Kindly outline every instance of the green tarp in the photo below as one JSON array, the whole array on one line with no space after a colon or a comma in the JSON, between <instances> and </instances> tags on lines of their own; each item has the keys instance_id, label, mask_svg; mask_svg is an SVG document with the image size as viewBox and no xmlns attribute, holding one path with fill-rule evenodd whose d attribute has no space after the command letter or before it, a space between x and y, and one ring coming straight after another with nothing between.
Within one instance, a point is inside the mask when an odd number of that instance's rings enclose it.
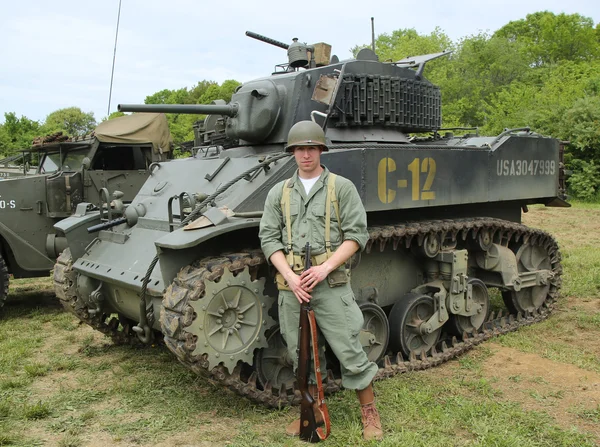
<instances>
[{"instance_id":1,"label":"green tarp","mask_svg":"<svg viewBox=\"0 0 600 447\"><path fill-rule=\"evenodd\" d=\"M142 143L152 143L155 152L160 153L169 152L173 144L166 117L163 113L136 113L105 121L98 125L95 130L95 136L99 141L103 142L139 144Z\"/></svg>"}]
</instances>

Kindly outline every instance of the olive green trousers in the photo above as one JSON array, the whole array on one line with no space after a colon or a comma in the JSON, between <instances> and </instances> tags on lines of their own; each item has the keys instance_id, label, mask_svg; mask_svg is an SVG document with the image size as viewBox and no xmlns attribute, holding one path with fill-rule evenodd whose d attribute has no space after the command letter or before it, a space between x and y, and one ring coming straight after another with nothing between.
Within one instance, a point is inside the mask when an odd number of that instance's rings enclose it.
<instances>
[{"instance_id":1,"label":"olive green trousers","mask_svg":"<svg viewBox=\"0 0 600 447\"><path fill-rule=\"evenodd\" d=\"M342 375L342 384L346 389L364 390L372 381L379 368L375 363L369 361L359 340L358 335L363 326L363 315L355 299L349 283L335 287L330 287L325 279L313 289L311 303L320 332L324 336L328 346L339 361ZM294 372L298 365L298 355L297 351L299 326L300 303L292 292L280 290L278 300L280 329L286 343L290 357L294 360ZM324 377L326 369L326 361L322 344L320 341L319 348L320 367ZM314 370L311 374L311 382L314 383Z\"/></svg>"}]
</instances>

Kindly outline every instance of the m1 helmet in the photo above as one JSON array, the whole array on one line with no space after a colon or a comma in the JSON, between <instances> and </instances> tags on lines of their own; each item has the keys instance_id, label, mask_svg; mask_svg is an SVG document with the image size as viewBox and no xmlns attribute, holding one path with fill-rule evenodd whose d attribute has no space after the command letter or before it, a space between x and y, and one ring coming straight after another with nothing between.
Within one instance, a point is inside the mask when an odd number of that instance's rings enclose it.
<instances>
[{"instance_id":1,"label":"m1 helmet","mask_svg":"<svg viewBox=\"0 0 600 447\"><path fill-rule=\"evenodd\" d=\"M305 121L300 121L293 125L289 131L287 145L284 150L287 152L293 152L295 147L304 146L316 146L321 148L325 151L329 151L325 141L325 135L323 129L313 121L307 120Z\"/></svg>"}]
</instances>

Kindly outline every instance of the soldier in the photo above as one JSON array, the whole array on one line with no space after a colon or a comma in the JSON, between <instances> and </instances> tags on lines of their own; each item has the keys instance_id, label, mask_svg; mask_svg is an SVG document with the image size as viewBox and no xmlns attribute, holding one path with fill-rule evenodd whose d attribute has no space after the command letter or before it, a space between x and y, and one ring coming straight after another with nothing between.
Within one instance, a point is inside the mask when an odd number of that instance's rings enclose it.
<instances>
[{"instance_id":1,"label":"soldier","mask_svg":"<svg viewBox=\"0 0 600 447\"><path fill-rule=\"evenodd\" d=\"M366 213L356 189L351 181L331 173L320 162L321 153L328 150L322 128L312 121L300 121L290 129L286 151L293 152L298 168L293 177L274 186L268 193L260 226L261 247L266 257L278 270L277 276L280 331L287 344L290 357L294 359L294 371L297 367L297 350L300 303L310 301L319 327L329 346L340 362L343 387L355 389L361 406L364 439L383 439L379 415L375 405L372 381L378 369L376 364L369 361L358 338L363 322L362 312L355 301L345 264L356 251L363 250L368 239ZM307 241L312 247L312 267L303 273L304 260L302 254ZM300 431L300 419L287 426L286 433L297 436ZM321 370L327 368L322 349L320 354Z\"/></svg>"}]
</instances>

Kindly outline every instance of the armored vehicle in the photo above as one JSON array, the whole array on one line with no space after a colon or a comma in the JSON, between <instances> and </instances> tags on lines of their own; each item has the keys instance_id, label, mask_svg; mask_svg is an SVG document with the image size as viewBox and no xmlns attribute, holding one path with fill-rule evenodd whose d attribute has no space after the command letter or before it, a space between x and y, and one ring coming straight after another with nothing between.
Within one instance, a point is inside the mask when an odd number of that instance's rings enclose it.
<instances>
[{"instance_id":1,"label":"armored vehicle","mask_svg":"<svg viewBox=\"0 0 600 447\"><path fill-rule=\"evenodd\" d=\"M369 357L380 365L379 378L439 364L490 337L545 318L552 309L562 280L558 245L550 234L521 225L521 214L530 205L567 206L559 180L561 168L558 141L521 128L490 137L441 131L440 90L423 76L425 64L442 53L383 63L368 48L349 61L330 57L328 44L285 44L249 32L251 36L287 49L289 62L276 67L274 74L240 85L229 102L210 105L121 105L119 110L175 112L209 114L200 130L204 143L191 161L165 164L153 172L120 220L108 221L97 212L83 212L55 225L69 247L59 258L54 271L55 290L63 305L85 322L122 343L138 339L148 344L159 332L176 358L190 369L239 394L272 407L298 402L290 360L278 328L275 276L259 248L258 228L267 192L294 173L296 160L283 153L289 129L298 121L312 119L324 128L329 149L321 159L330 170L354 181L367 211L370 237L365 251L350 261L354 297L364 313L364 328L358 335ZM339 373L332 358L326 387L331 392L340 388ZM490 315L490 290L505 301L503 312ZM302 203L290 203L292 220ZM337 219L324 205L319 214Z\"/></svg>"},{"instance_id":2,"label":"armored vehicle","mask_svg":"<svg viewBox=\"0 0 600 447\"><path fill-rule=\"evenodd\" d=\"M36 173L37 169L30 166L27 155L27 151L21 151L21 153L4 158L0 160L0 180L11 177L16 177Z\"/></svg>"},{"instance_id":3,"label":"armored vehicle","mask_svg":"<svg viewBox=\"0 0 600 447\"><path fill-rule=\"evenodd\" d=\"M14 177L0 181L0 309L4 304L8 291L9 273L16 278L32 277L48 275L54 264L59 253L67 246L65 238L57 237L53 225L74 213L80 203L96 207L101 203L117 205L110 213L118 213L124 202L132 200L148 176L153 163L170 159L171 138L165 116L156 114L139 114L106 121L100 124L91 135L76 139L58 138L48 143L43 140L36 141L32 150L38 152L39 165L34 175Z\"/></svg>"}]
</instances>

